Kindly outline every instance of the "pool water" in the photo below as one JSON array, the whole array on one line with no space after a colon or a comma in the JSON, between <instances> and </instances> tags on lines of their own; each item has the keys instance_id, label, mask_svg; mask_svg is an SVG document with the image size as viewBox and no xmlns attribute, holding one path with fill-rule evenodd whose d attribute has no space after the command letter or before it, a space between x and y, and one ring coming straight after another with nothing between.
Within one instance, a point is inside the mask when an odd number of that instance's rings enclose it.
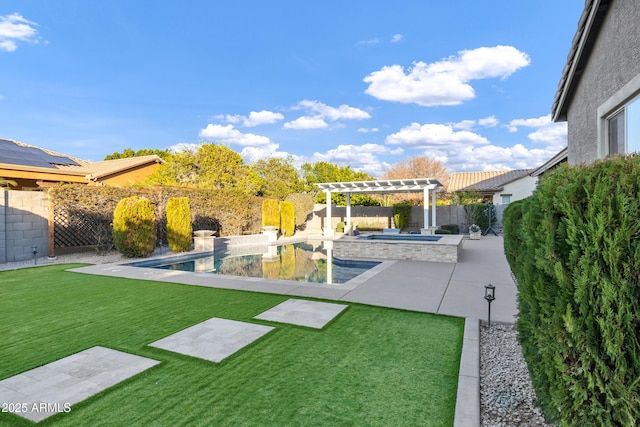
<instances>
[{"instance_id":1,"label":"pool water","mask_svg":"<svg viewBox=\"0 0 640 427\"><path fill-rule=\"evenodd\" d=\"M209 253L190 254L154 260L141 261L128 264L130 266L154 268L247 277L288 280L311 283L338 284L345 283L380 263L373 261L360 261L344 260L332 257L331 251L324 248L324 244L317 245L307 242L300 243L263 247L258 251L254 248L252 253L237 255Z\"/></svg>"}]
</instances>

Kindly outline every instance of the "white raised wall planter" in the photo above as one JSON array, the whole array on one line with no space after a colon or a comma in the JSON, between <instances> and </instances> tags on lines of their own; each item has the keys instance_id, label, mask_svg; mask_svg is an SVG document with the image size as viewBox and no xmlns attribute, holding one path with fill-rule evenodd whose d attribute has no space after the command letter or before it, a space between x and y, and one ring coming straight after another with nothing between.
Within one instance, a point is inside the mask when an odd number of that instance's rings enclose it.
<instances>
[{"instance_id":1,"label":"white raised wall planter","mask_svg":"<svg viewBox=\"0 0 640 427\"><path fill-rule=\"evenodd\" d=\"M215 239L216 237L214 236L215 232L211 230L198 230L194 232L194 251L214 251Z\"/></svg>"},{"instance_id":2,"label":"white raised wall planter","mask_svg":"<svg viewBox=\"0 0 640 427\"><path fill-rule=\"evenodd\" d=\"M481 235L482 235L481 231L477 231L479 232L470 232L470 239L473 240L477 240L481 239Z\"/></svg>"},{"instance_id":3,"label":"white raised wall planter","mask_svg":"<svg viewBox=\"0 0 640 427\"><path fill-rule=\"evenodd\" d=\"M274 242L276 242L278 238L278 228L274 226L266 226L262 227L262 234L266 236L269 243Z\"/></svg>"}]
</instances>

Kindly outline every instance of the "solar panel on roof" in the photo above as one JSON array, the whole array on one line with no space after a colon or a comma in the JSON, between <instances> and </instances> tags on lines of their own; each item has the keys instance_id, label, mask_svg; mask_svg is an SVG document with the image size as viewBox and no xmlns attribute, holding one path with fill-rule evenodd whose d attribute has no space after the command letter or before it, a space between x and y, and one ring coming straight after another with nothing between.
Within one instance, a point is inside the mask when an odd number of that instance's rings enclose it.
<instances>
[{"instance_id":1,"label":"solar panel on roof","mask_svg":"<svg viewBox=\"0 0 640 427\"><path fill-rule=\"evenodd\" d=\"M68 157L53 155L35 147L28 147L20 145L8 140L0 139L0 163L19 164L19 165L52 168L56 165L79 165Z\"/></svg>"}]
</instances>

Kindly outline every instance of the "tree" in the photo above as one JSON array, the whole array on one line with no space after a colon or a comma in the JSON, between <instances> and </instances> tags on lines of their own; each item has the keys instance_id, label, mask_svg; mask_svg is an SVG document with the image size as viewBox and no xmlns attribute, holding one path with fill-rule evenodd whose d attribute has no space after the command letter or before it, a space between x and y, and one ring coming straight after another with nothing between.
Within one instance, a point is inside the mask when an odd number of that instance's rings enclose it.
<instances>
[{"instance_id":1,"label":"tree","mask_svg":"<svg viewBox=\"0 0 640 427\"><path fill-rule=\"evenodd\" d=\"M143 156L152 155L157 155L164 160L170 160L172 156L172 152L167 149L140 149L135 151L131 148L127 148L121 152L123 153L115 152L109 155L105 156L104 160L111 160L127 158Z\"/></svg>"},{"instance_id":2,"label":"tree","mask_svg":"<svg viewBox=\"0 0 640 427\"><path fill-rule=\"evenodd\" d=\"M255 185L257 188L257 195L260 196L284 200L289 194L301 192L303 190L304 184L298 172L293 164L293 158L290 156L286 158L273 157L266 159L261 159L250 165L257 179Z\"/></svg>"},{"instance_id":3,"label":"tree","mask_svg":"<svg viewBox=\"0 0 640 427\"><path fill-rule=\"evenodd\" d=\"M447 189L449 178L449 173L443 163L433 158L426 156L413 156L392 166L381 178L386 179L430 178L435 178ZM409 194L395 195L384 203L390 203L403 201L415 205L423 203L423 194ZM441 190L438 194L439 199L444 199L449 196Z\"/></svg>"},{"instance_id":4,"label":"tree","mask_svg":"<svg viewBox=\"0 0 640 427\"><path fill-rule=\"evenodd\" d=\"M174 154L171 160L161 165L145 180L145 184L153 184L194 187L206 189L225 190L237 190L250 195L256 194L257 177L255 172L244 163L241 155L227 146L210 143L199 144L196 149L184 149Z\"/></svg>"},{"instance_id":5,"label":"tree","mask_svg":"<svg viewBox=\"0 0 640 427\"><path fill-rule=\"evenodd\" d=\"M326 195L318 190L315 184L320 183L335 182L375 180L375 178L366 173L352 170L350 166L340 166L326 162L317 162L313 164L306 163L302 165L302 173L305 184L305 191L312 195L316 203L326 203ZM369 196L355 195L351 197L351 205L365 205L370 206L381 204ZM345 196L341 194L334 194L331 199L334 204L343 206L347 203Z\"/></svg>"}]
</instances>

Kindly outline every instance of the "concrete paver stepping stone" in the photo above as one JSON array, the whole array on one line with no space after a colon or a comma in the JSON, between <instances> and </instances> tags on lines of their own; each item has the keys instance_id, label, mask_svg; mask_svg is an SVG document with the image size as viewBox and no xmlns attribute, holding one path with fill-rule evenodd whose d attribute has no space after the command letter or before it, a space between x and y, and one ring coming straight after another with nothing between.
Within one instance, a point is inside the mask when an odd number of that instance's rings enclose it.
<instances>
[{"instance_id":1,"label":"concrete paver stepping stone","mask_svg":"<svg viewBox=\"0 0 640 427\"><path fill-rule=\"evenodd\" d=\"M0 381L0 401L2 409L33 421L38 422L56 413L72 411L71 406L159 363L158 361L102 347L96 346L45 365Z\"/></svg>"},{"instance_id":2,"label":"concrete paver stepping stone","mask_svg":"<svg viewBox=\"0 0 640 427\"><path fill-rule=\"evenodd\" d=\"M330 321L348 307L348 305L312 301L297 299L290 299L254 317L256 319L297 325L321 329Z\"/></svg>"},{"instance_id":3,"label":"concrete paver stepping stone","mask_svg":"<svg viewBox=\"0 0 640 427\"><path fill-rule=\"evenodd\" d=\"M219 362L271 331L273 327L219 318L212 318L150 344L150 346L215 362Z\"/></svg>"}]
</instances>

